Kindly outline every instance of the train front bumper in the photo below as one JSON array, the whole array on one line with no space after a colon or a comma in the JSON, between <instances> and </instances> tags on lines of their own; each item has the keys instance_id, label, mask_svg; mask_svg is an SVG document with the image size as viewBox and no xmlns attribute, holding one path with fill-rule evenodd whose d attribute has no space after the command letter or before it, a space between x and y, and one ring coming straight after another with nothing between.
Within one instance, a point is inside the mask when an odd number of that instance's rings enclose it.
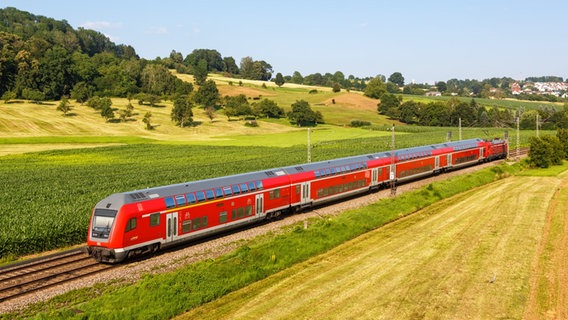
<instances>
[{"instance_id":1,"label":"train front bumper","mask_svg":"<svg viewBox=\"0 0 568 320\"><path fill-rule=\"evenodd\" d=\"M88 254L92 257L98 262L107 263L118 263L123 261L127 256L126 252L122 249L112 249L104 247L94 246L88 246L87 249Z\"/></svg>"}]
</instances>

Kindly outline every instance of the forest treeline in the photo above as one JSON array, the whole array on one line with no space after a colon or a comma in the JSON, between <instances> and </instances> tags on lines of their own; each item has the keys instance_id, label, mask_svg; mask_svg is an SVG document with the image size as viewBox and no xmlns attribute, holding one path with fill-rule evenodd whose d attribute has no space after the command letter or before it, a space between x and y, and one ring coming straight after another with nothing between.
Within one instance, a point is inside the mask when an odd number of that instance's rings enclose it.
<instances>
[{"instance_id":1,"label":"forest treeline","mask_svg":"<svg viewBox=\"0 0 568 320\"><path fill-rule=\"evenodd\" d=\"M436 90L444 94L454 94L459 96L501 98L510 96L511 78L492 78L481 81L452 79L439 82L435 85L407 83L400 72L395 72L388 77L382 75L360 78L337 71L333 73L316 73L303 76L298 70L291 75L274 74L272 66L264 60L255 60L251 57L244 57L238 62L232 57L224 57L215 49L196 49L186 55L173 49L168 57L160 57L150 60L140 58L132 46L114 43L106 36L97 31L81 28L75 29L65 20L57 20L8 7L0 10L0 97L5 100L14 99L25 99L33 101L58 100L67 97L83 102L94 96L132 97L141 93L172 99L176 96L187 95L193 91L193 84L181 81L168 70L175 69L181 73L193 74L197 86L205 85L208 73L220 73L230 77L257 80L274 81L279 85L291 83L332 87L334 91L347 90L359 90L374 98L378 97L367 93L374 82L381 82L387 94L408 94L421 95L430 90ZM426 118L413 115L411 106L405 105L382 113L396 117L399 112L401 121L424 123ZM562 81L561 77L530 77L529 81L537 80ZM487 123L482 110L476 119L477 123ZM503 120L492 119L488 122L510 122L509 115L505 115ZM550 101L557 101L556 97L544 98ZM429 109L420 106L419 110Z\"/></svg>"}]
</instances>

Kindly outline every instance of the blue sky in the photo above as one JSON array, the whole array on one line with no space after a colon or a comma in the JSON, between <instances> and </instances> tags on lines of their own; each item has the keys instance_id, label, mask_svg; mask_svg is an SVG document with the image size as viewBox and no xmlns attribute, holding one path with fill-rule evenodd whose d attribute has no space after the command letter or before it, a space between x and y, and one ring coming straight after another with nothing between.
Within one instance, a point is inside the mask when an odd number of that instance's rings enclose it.
<instances>
[{"instance_id":1,"label":"blue sky","mask_svg":"<svg viewBox=\"0 0 568 320\"><path fill-rule=\"evenodd\" d=\"M115 42L133 46L141 57L149 59L168 56L173 49L186 55L195 49L216 49L223 57L232 56L238 64L243 57L250 56L255 60L263 60L271 64L275 73L280 72L287 76L298 70L302 75L341 71L347 76L365 77L382 74L388 77L394 72L401 72L407 82L431 83L453 79L482 79L505 76L520 79L530 76L556 75L568 79L568 0L516 1L483 0L473 1L390 1L329 0L325 1L295 0L232 0L207 1L179 0L149 1L145 0L50 1L40 0L0 0L0 8L11 7L60 20L65 19L75 28L82 27L96 30L108 36Z\"/></svg>"}]
</instances>

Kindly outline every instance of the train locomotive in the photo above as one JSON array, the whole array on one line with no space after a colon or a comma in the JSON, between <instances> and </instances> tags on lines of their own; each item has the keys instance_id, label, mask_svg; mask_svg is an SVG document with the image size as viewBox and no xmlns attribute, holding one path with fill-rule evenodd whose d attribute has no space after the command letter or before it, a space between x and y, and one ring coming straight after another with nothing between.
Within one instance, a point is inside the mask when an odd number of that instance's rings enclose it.
<instances>
[{"instance_id":1,"label":"train locomotive","mask_svg":"<svg viewBox=\"0 0 568 320\"><path fill-rule=\"evenodd\" d=\"M152 252L182 242L193 240L292 212L329 201L337 201L347 197L389 186L392 181L401 182L417 179L450 170L508 157L508 146L506 140L498 139L487 141L480 139L470 139L397 150L393 152L381 152L221 177L113 194L97 203L93 210L87 237L87 251L95 260L105 263L117 263L131 257Z\"/></svg>"}]
</instances>

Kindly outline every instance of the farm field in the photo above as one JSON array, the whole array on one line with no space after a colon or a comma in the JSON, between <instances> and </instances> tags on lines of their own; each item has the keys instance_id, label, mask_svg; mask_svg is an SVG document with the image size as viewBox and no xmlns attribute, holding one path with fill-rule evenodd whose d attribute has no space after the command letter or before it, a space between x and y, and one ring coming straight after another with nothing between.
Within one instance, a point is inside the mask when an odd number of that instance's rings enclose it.
<instances>
[{"instance_id":1,"label":"farm field","mask_svg":"<svg viewBox=\"0 0 568 320\"><path fill-rule=\"evenodd\" d=\"M454 319L458 314L460 319L565 319L568 315L566 300L567 289L565 275L567 249L566 245L568 177L566 172L556 177L519 176L505 179L464 193L437 203L411 216L361 236L326 253L313 258L183 315L180 319L442 319Z\"/></svg>"}]
</instances>

